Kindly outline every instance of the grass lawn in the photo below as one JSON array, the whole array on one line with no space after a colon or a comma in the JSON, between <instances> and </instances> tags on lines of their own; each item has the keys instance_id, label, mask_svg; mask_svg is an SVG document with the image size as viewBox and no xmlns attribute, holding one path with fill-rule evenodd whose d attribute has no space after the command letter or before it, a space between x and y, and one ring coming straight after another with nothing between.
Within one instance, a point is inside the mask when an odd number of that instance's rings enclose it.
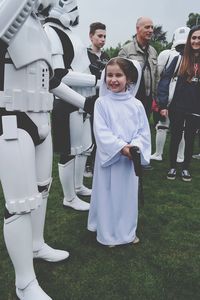
<instances>
[{"instance_id":1,"label":"grass lawn","mask_svg":"<svg viewBox=\"0 0 200 300\"><path fill-rule=\"evenodd\" d=\"M54 157L53 182L49 199L45 231L45 239L51 246L70 251L70 258L63 262L53 264L40 261L34 261L37 276L41 286L54 300L193 300L200 300L200 176L200 160L193 160L191 166L192 182L182 182L179 177L174 181L166 180L166 174L168 167L168 144L166 144L163 162L152 161L153 171L145 171L144 181L145 206L139 209L138 235L141 241L137 246L129 245L112 248L102 246L96 242L95 235L87 231L86 227L87 219L87 212L77 212L70 209L63 209L62 202L63 196L58 178L57 163L59 157ZM0 239L0 300L16 300L15 292L13 267L7 254L2 233ZM2 229L3 223L4 202L1 190L0 197L1 216L0 223ZM87 179L86 184L91 187L91 180ZM196 149L198 154L197 144Z\"/></svg>"}]
</instances>

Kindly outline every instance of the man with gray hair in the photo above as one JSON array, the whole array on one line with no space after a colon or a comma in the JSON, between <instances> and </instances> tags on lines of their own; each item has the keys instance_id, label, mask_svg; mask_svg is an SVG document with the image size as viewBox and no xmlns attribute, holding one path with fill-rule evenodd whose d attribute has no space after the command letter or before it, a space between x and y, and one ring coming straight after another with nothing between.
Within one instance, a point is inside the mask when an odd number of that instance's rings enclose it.
<instances>
[{"instance_id":1,"label":"man with gray hair","mask_svg":"<svg viewBox=\"0 0 200 300\"><path fill-rule=\"evenodd\" d=\"M154 25L152 20L148 17L143 17L138 18L136 25L136 35L134 36L132 41L124 45L119 52L118 56L122 57L136 60L140 63L142 70L142 75L139 89L136 95L136 99L137 98L143 103L148 119L150 118L151 111L153 99L155 99L158 80L157 60L157 56L158 56L156 51L150 44L151 39L153 34ZM149 165L142 166L144 170L151 170L153 166Z\"/></svg>"},{"instance_id":2,"label":"man with gray hair","mask_svg":"<svg viewBox=\"0 0 200 300\"><path fill-rule=\"evenodd\" d=\"M157 52L150 44L151 39L153 34L153 21L148 17L139 17L136 23L136 35L134 36L132 41L124 45L119 52L118 56L136 60L140 63L142 70L142 77L140 87L138 92L136 96L143 104L148 118L150 117L152 101L155 97L158 78L157 65Z\"/></svg>"}]
</instances>

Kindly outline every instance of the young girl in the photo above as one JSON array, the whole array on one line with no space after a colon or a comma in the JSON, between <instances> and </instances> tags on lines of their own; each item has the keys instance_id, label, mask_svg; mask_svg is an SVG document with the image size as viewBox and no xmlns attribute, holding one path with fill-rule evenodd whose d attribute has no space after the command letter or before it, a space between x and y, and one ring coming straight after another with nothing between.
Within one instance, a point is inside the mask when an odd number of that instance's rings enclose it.
<instances>
[{"instance_id":1,"label":"young girl","mask_svg":"<svg viewBox=\"0 0 200 300\"><path fill-rule=\"evenodd\" d=\"M102 76L102 84L100 88L100 96L95 104L94 119L94 130L97 146L90 210L88 220L88 230L97 232L97 239L99 243L106 245L112 246L129 243L136 243L140 241L136 236L138 213L138 178L135 173L129 150L131 146L135 146L139 147L141 154L142 164L149 164L151 150L150 131L145 111L141 102L134 97L138 88L141 75L141 70L138 62L122 58L117 57L108 62Z\"/></svg>"}]
</instances>

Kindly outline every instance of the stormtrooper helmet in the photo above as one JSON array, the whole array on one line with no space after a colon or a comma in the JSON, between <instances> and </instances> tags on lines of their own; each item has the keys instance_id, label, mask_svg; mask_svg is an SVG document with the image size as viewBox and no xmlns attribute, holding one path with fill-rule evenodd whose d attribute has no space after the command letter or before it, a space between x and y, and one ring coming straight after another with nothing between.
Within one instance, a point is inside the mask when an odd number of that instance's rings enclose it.
<instances>
[{"instance_id":1,"label":"stormtrooper helmet","mask_svg":"<svg viewBox=\"0 0 200 300\"><path fill-rule=\"evenodd\" d=\"M173 36L173 40L172 43L173 41L172 47L175 48L180 45L185 45L187 40L187 39L190 29L189 27L179 27L181 28L177 28L174 32Z\"/></svg>"},{"instance_id":2,"label":"stormtrooper helmet","mask_svg":"<svg viewBox=\"0 0 200 300\"><path fill-rule=\"evenodd\" d=\"M37 0L36 8L37 12L38 15L40 16L44 16L44 17L48 16L50 9L55 5L57 1L55 0Z\"/></svg>"},{"instance_id":3,"label":"stormtrooper helmet","mask_svg":"<svg viewBox=\"0 0 200 300\"><path fill-rule=\"evenodd\" d=\"M49 17L51 17L59 20L65 28L76 26L79 22L79 13L78 9L77 2L76 0L56 0L56 3L49 13Z\"/></svg>"}]
</instances>

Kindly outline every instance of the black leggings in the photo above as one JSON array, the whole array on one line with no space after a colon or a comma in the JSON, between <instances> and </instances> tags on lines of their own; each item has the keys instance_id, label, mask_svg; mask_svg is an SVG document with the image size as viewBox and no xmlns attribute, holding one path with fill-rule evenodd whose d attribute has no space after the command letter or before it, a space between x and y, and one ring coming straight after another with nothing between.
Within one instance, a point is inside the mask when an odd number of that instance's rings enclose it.
<instances>
[{"instance_id":1,"label":"black leggings","mask_svg":"<svg viewBox=\"0 0 200 300\"><path fill-rule=\"evenodd\" d=\"M184 156L183 169L188 169L192 157L195 137L196 132L199 127L200 119L200 117L195 116L190 114L188 114L178 111L169 110L169 114L171 133L171 137L169 153L170 157L170 167L172 168L176 168L176 162L179 144L181 140L183 131L184 129L185 149Z\"/></svg>"}]
</instances>

